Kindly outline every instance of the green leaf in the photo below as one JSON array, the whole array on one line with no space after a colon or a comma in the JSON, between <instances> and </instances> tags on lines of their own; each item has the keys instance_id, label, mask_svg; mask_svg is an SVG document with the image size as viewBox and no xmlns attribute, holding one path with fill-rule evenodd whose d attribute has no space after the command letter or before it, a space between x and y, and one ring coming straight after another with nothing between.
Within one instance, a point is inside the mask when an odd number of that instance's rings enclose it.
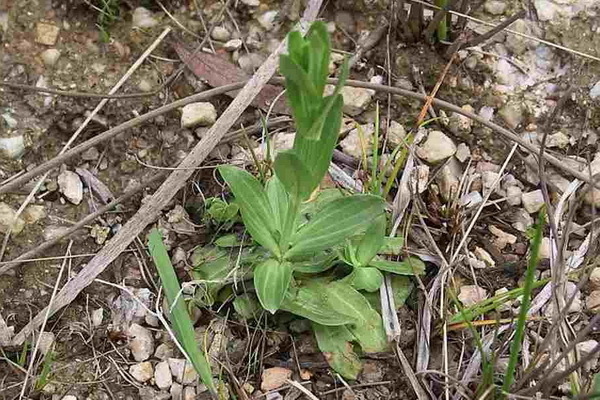
<instances>
[{"instance_id":1,"label":"green leaf","mask_svg":"<svg viewBox=\"0 0 600 400\"><path fill-rule=\"evenodd\" d=\"M285 262L281 263L274 259L267 259L256 267L254 271L254 283L258 297L264 309L272 313L279 309L288 289L292 276L292 268L290 262Z\"/></svg>"},{"instance_id":2,"label":"green leaf","mask_svg":"<svg viewBox=\"0 0 600 400\"><path fill-rule=\"evenodd\" d=\"M275 254L279 256L280 251L274 236L276 231L274 223L274 214L265 192L259 181L246 171L229 165L218 166L219 171L230 187L240 208L244 224L254 240Z\"/></svg>"},{"instance_id":3,"label":"green leaf","mask_svg":"<svg viewBox=\"0 0 600 400\"><path fill-rule=\"evenodd\" d=\"M371 306L365 297L359 292L346 283L337 281L328 285L327 294L329 304L337 309L341 313L345 314L354 319L354 323L347 326L352 333L365 352L377 352L384 351L387 347L387 338L383 326L381 316Z\"/></svg>"},{"instance_id":4,"label":"green leaf","mask_svg":"<svg viewBox=\"0 0 600 400\"><path fill-rule=\"evenodd\" d=\"M314 188L311 187L311 183L314 181L311 177L311 173L309 170L296 155L293 150L279 152L275 160L274 165L275 173L279 180L284 186L288 194L299 200L304 200L308 198Z\"/></svg>"},{"instance_id":5,"label":"green leaf","mask_svg":"<svg viewBox=\"0 0 600 400\"><path fill-rule=\"evenodd\" d=\"M399 255L403 247L404 243L404 237L385 237L383 247L379 250L378 254L389 255Z\"/></svg>"},{"instance_id":6,"label":"green leaf","mask_svg":"<svg viewBox=\"0 0 600 400\"><path fill-rule=\"evenodd\" d=\"M419 259L415 257L409 257L401 261L392 261L379 258L372 260L369 265L383 271L401 275L422 275L425 271L425 264Z\"/></svg>"},{"instance_id":7,"label":"green leaf","mask_svg":"<svg viewBox=\"0 0 600 400\"><path fill-rule=\"evenodd\" d=\"M306 318L322 325L333 326L344 325L353 321L352 318L344 314L340 313L327 301L326 296L327 286L323 284L313 282L303 286L290 289L281 305L281 309Z\"/></svg>"},{"instance_id":8,"label":"green leaf","mask_svg":"<svg viewBox=\"0 0 600 400\"><path fill-rule=\"evenodd\" d=\"M254 295L248 293L244 293L235 297L233 301L233 306L238 315L244 319L256 319L260 313L260 304L257 299Z\"/></svg>"},{"instance_id":9,"label":"green leaf","mask_svg":"<svg viewBox=\"0 0 600 400\"><path fill-rule=\"evenodd\" d=\"M206 385L213 394L217 392L212 377L211 368L205 353L201 351L196 341L194 327L185 305L183 298L180 294L181 289L174 269L171 263L169 256L163 243L161 235L157 229L153 229L150 233L148 247L158 271L171 312L171 316L172 328L181 345L201 378L202 382Z\"/></svg>"},{"instance_id":10,"label":"green leaf","mask_svg":"<svg viewBox=\"0 0 600 400\"><path fill-rule=\"evenodd\" d=\"M385 237L386 221L385 215L380 215L373 223L365 232L365 233L358 244L356 250L356 259L359 264L358 266L367 266L371 260L375 257L383 245Z\"/></svg>"},{"instance_id":11,"label":"green leaf","mask_svg":"<svg viewBox=\"0 0 600 400\"><path fill-rule=\"evenodd\" d=\"M239 206L235 203L229 204L221 199L212 197L206 200L207 208L206 212L209 217L218 222L227 222L233 220L237 214L239 210Z\"/></svg>"},{"instance_id":12,"label":"green leaf","mask_svg":"<svg viewBox=\"0 0 600 400\"><path fill-rule=\"evenodd\" d=\"M307 34L307 39L310 44L309 60L308 71L309 75L315 84L317 92L322 95L329 72L330 46L330 40L325 23L321 21L316 21L311 26Z\"/></svg>"},{"instance_id":13,"label":"green leaf","mask_svg":"<svg viewBox=\"0 0 600 400\"><path fill-rule=\"evenodd\" d=\"M302 134L296 134L294 144L294 149L304 164L311 167L313 181L311 187L316 188L323 178L328 170L339 135L341 125L343 101L342 97L339 95L333 98L333 103L323 123L319 140L314 140Z\"/></svg>"},{"instance_id":14,"label":"green leaf","mask_svg":"<svg viewBox=\"0 0 600 400\"><path fill-rule=\"evenodd\" d=\"M378 269L369 267L355 267L352 273L349 278L349 280L354 288L358 290L364 290L368 292L374 292L378 290L383 282L383 275Z\"/></svg>"},{"instance_id":15,"label":"green leaf","mask_svg":"<svg viewBox=\"0 0 600 400\"><path fill-rule=\"evenodd\" d=\"M292 237L292 246L284 257L289 258L301 255L314 253L337 246L350 236L355 235L368 228L372 221L382 215L384 211L384 204L381 198L370 195L354 195L331 201L310 221Z\"/></svg>"},{"instance_id":16,"label":"green leaf","mask_svg":"<svg viewBox=\"0 0 600 400\"><path fill-rule=\"evenodd\" d=\"M294 272L312 274L324 272L333 266L336 259L336 254L332 252L327 253L323 252L305 259L299 260L291 260Z\"/></svg>"},{"instance_id":17,"label":"green leaf","mask_svg":"<svg viewBox=\"0 0 600 400\"><path fill-rule=\"evenodd\" d=\"M358 356L354 351L351 342L354 338L346 326L324 326L316 323L312 323L313 328L319 349L322 351L327 361L332 368L342 376L347 379L356 380L362 368L361 362Z\"/></svg>"},{"instance_id":18,"label":"green leaf","mask_svg":"<svg viewBox=\"0 0 600 400\"><path fill-rule=\"evenodd\" d=\"M289 198L284 186L276 176L272 176L267 182L266 187L266 191L269 202L273 211L274 220L276 228L280 234L282 233L283 225L286 218Z\"/></svg>"},{"instance_id":19,"label":"green leaf","mask_svg":"<svg viewBox=\"0 0 600 400\"><path fill-rule=\"evenodd\" d=\"M238 238L236 234L228 234L221 236L214 241L215 245L222 248L237 247L242 246L243 242Z\"/></svg>"}]
</instances>

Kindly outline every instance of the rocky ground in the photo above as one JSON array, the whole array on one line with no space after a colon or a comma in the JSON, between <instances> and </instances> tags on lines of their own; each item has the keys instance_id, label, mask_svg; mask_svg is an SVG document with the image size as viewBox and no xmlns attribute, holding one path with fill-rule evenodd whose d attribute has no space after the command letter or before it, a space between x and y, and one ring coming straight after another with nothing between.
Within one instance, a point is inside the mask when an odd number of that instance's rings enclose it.
<instances>
[{"instance_id":1,"label":"rocky ground","mask_svg":"<svg viewBox=\"0 0 600 400\"><path fill-rule=\"evenodd\" d=\"M491 29L480 21L497 24L525 8L526 16L481 44L460 50L445 75L447 45L412 36L397 7L405 2L335 0L320 12L332 34L335 53L329 69L335 74L344 56L357 54L350 78L428 93L442 80L436 96L507 128L535 147L545 141L546 150L572 169L591 175L600 172L600 5L594 0L488 0L468 13L477 20L452 19L455 28L464 22L468 38ZM564 284L573 300L566 311L566 343L587 327L600 308L600 268L596 268L597 240L596 208L600 206L600 190L578 184L565 169L547 165L541 175L536 155L506 140L496 132L464 116L436 108L418 132L413 200L410 250L428 263L427 272L398 313L404 330L400 345L413 367L424 335L418 333L427 292L438 302L434 283L447 260L453 264L446 285L465 307L520 286L529 244L528 231L537 213L549 200L553 210L564 203L567 209L555 214L561 252L546 228L537 279L551 278L557 264L581 272ZM183 64L176 43L194 47L214 25L203 51L219 55L240 74L252 75L294 25L305 6L302 0L241 0L227 3L209 0L179 1L104 0L100 1L0 0L0 81L73 92L107 93L168 25L173 29L116 93L148 93L143 97L110 99L74 141L75 145L141 114L215 85L186 68L174 82L168 80ZM156 187L155 183L43 253L3 274L0 280L0 397L18 398L29 364L34 363L30 385L39 381L46 353L54 356L47 384L26 390L31 399L208 399L207 391L152 312L160 285L142 236L68 306L48 321L42 336L39 356L32 361L28 348L11 343L14 335L48 304L63 264L69 280L126 222ZM6 262L50 239L163 168L175 168L232 100L222 95L168 113L90 149L48 173L31 202L14 220L36 180L0 196L0 231L5 241L0 256ZM244 319L227 304L219 308L193 308L197 336L220 362L223 398L296 399L306 396L287 380L302 381L320 399L411 399L417 397L394 352L365 355L364 369L357 381L347 383L330 370L305 323ZM57 155L101 99L86 97L68 97L0 86L0 178L3 183ZM355 166L365 159L372 160L377 105L380 110L382 169L396 147L404 145L424 102L363 88L347 87L343 89L345 117L336 159L344 174L360 187L363 171ZM194 248L210 241L214 231L203 214L203 199L225 193L213 167L198 170L157 221L182 281L188 280ZM446 315L435 314L431 330L431 352L427 370L447 370L454 380L468 379L464 367L476 350L466 329L441 334L442 321L457 310L448 299ZM267 147L261 136L251 134L220 145L210 154L207 167L229 162L250 167L267 156ZM547 305L536 291L539 320L530 335L532 353L556 316L551 301ZM272 130L271 151L289 148L293 142L293 125L287 120ZM579 358L594 351L598 337L595 327L576 346ZM443 377L421 374L430 397L443 395ZM597 370L598 353L578 370L583 389ZM249 127L260 122L261 108L249 108L234 126ZM517 313L519 299L502 305L497 315L507 319ZM570 395L572 388L562 382L555 382L548 396ZM550 114L558 104L560 115L552 120ZM449 346L445 355L440 349L445 338ZM389 29L380 29L384 22L396 21ZM468 225L484 203L472 229ZM425 9L425 24L434 11ZM542 182L547 184L549 197L545 199Z\"/></svg>"}]
</instances>

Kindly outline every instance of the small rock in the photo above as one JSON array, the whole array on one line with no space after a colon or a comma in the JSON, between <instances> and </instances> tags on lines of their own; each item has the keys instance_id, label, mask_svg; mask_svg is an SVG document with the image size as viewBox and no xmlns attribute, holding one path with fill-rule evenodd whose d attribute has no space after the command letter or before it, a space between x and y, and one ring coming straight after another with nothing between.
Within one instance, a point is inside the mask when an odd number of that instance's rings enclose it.
<instances>
[{"instance_id":1,"label":"small rock","mask_svg":"<svg viewBox=\"0 0 600 400\"><path fill-rule=\"evenodd\" d=\"M210 102L198 102L185 105L182 110L181 121L181 126L185 128L193 127L198 125L209 126L215 123L217 116L216 108Z\"/></svg>"},{"instance_id":2,"label":"small rock","mask_svg":"<svg viewBox=\"0 0 600 400\"><path fill-rule=\"evenodd\" d=\"M260 1L258 0L241 0L242 3L250 7L256 7L260 6Z\"/></svg>"},{"instance_id":3,"label":"small rock","mask_svg":"<svg viewBox=\"0 0 600 400\"><path fill-rule=\"evenodd\" d=\"M596 312L594 313L600 312L600 290L595 290L590 293L586 299L586 307L589 311Z\"/></svg>"},{"instance_id":4,"label":"small rock","mask_svg":"<svg viewBox=\"0 0 600 400\"><path fill-rule=\"evenodd\" d=\"M513 220L512 227L521 232L526 232L529 227L534 223L533 219L528 212L523 209L518 209L513 216Z\"/></svg>"},{"instance_id":5,"label":"small rock","mask_svg":"<svg viewBox=\"0 0 600 400\"><path fill-rule=\"evenodd\" d=\"M267 31L269 31L273 28L275 19L277 16L279 12L275 10L271 10L263 13L259 15L256 19L259 24Z\"/></svg>"},{"instance_id":6,"label":"small rock","mask_svg":"<svg viewBox=\"0 0 600 400\"><path fill-rule=\"evenodd\" d=\"M541 243L540 242L539 257L541 259L550 259L552 254L550 238L543 237Z\"/></svg>"},{"instance_id":7,"label":"small rock","mask_svg":"<svg viewBox=\"0 0 600 400\"><path fill-rule=\"evenodd\" d=\"M239 57L238 62L240 66L247 74L252 75L256 69L260 67L264 63L264 58L260 55L256 53L248 53L250 54L245 54Z\"/></svg>"},{"instance_id":8,"label":"small rock","mask_svg":"<svg viewBox=\"0 0 600 400\"><path fill-rule=\"evenodd\" d=\"M138 388L138 395L136 398L140 399L149 400L168 400L172 398L169 393L158 391L149 386L142 386ZM132 398L130 395L125 398Z\"/></svg>"},{"instance_id":9,"label":"small rock","mask_svg":"<svg viewBox=\"0 0 600 400\"><path fill-rule=\"evenodd\" d=\"M540 21L552 21L555 17L559 10L560 9L558 5L549 0L535 0L534 5L536 9L538 17Z\"/></svg>"},{"instance_id":10,"label":"small rock","mask_svg":"<svg viewBox=\"0 0 600 400\"><path fill-rule=\"evenodd\" d=\"M373 153L373 142L375 131L374 124L371 123L352 129L345 138L340 141L340 145L344 153L362 161L363 155L368 156Z\"/></svg>"},{"instance_id":11,"label":"small rock","mask_svg":"<svg viewBox=\"0 0 600 400\"><path fill-rule=\"evenodd\" d=\"M375 93L375 91L371 89L360 88L356 87L345 86L341 91L344 103L343 108L344 113L350 116L358 116L369 106ZM326 94L330 94L333 93L333 87L328 85L326 89Z\"/></svg>"},{"instance_id":12,"label":"small rock","mask_svg":"<svg viewBox=\"0 0 600 400\"><path fill-rule=\"evenodd\" d=\"M24 154L25 150L25 141L23 136L19 135L19 136L0 138L0 154L4 157L11 159L18 159Z\"/></svg>"},{"instance_id":13,"label":"small rock","mask_svg":"<svg viewBox=\"0 0 600 400\"><path fill-rule=\"evenodd\" d=\"M399 123L395 121L391 121L390 125L387 132L387 139L390 146L393 149L404 144L404 140L406 135L405 127Z\"/></svg>"},{"instance_id":14,"label":"small rock","mask_svg":"<svg viewBox=\"0 0 600 400\"><path fill-rule=\"evenodd\" d=\"M103 314L104 312L102 308L98 308L92 312L91 317L92 324L94 327L98 327L102 325L103 319Z\"/></svg>"},{"instance_id":15,"label":"small rock","mask_svg":"<svg viewBox=\"0 0 600 400\"><path fill-rule=\"evenodd\" d=\"M486 290L476 285L465 285L460 288L460 292L458 298L465 307L471 306L487 298L487 294Z\"/></svg>"},{"instance_id":16,"label":"small rock","mask_svg":"<svg viewBox=\"0 0 600 400\"><path fill-rule=\"evenodd\" d=\"M463 135L471 133L472 128L473 120L459 113L453 112L449 118L448 127L453 134L459 135ZM466 111L474 113L473 107L469 105L465 105L460 108Z\"/></svg>"},{"instance_id":17,"label":"small rock","mask_svg":"<svg viewBox=\"0 0 600 400\"><path fill-rule=\"evenodd\" d=\"M462 168L459 162L455 159L451 159L448 163L446 163L436 175L435 180L438 183L442 197L447 201L452 199L458 195L458 191L460 184L460 178L462 174Z\"/></svg>"},{"instance_id":18,"label":"small rock","mask_svg":"<svg viewBox=\"0 0 600 400\"><path fill-rule=\"evenodd\" d=\"M134 27L143 28L151 28L158 25L158 21L153 17L153 13L149 10L143 7L137 7L133 12L132 19L132 23Z\"/></svg>"},{"instance_id":19,"label":"small rock","mask_svg":"<svg viewBox=\"0 0 600 400\"><path fill-rule=\"evenodd\" d=\"M184 385L188 385L194 383L198 379L198 375L193 366L193 365L188 362L184 359L170 358L167 360L172 374L176 381Z\"/></svg>"},{"instance_id":20,"label":"small rock","mask_svg":"<svg viewBox=\"0 0 600 400\"><path fill-rule=\"evenodd\" d=\"M486 193L494 188L494 184L499 181L499 177L500 177L499 173L491 171L485 171L481 173L482 177L483 193ZM496 188L500 185L496 184Z\"/></svg>"},{"instance_id":21,"label":"small rock","mask_svg":"<svg viewBox=\"0 0 600 400\"><path fill-rule=\"evenodd\" d=\"M196 398L196 390L194 387L190 386L186 386L183 391L183 400L195 400Z\"/></svg>"},{"instance_id":22,"label":"small rock","mask_svg":"<svg viewBox=\"0 0 600 400\"><path fill-rule=\"evenodd\" d=\"M36 37L35 41L38 43L50 46L55 46L60 30L58 26L48 23L39 22L36 26Z\"/></svg>"},{"instance_id":23,"label":"small rock","mask_svg":"<svg viewBox=\"0 0 600 400\"><path fill-rule=\"evenodd\" d=\"M66 395L62 397L61 396L61 400L77 400L77 397L73 395Z\"/></svg>"},{"instance_id":24,"label":"small rock","mask_svg":"<svg viewBox=\"0 0 600 400\"><path fill-rule=\"evenodd\" d=\"M427 185L429 180L429 174L430 168L426 165L417 165L414 171L410 178L411 182L412 190L417 193L421 194L427 189Z\"/></svg>"},{"instance_id":25,"label":"small rock","mask_svg":"<svg viewBox=\"0 0 600 400\"><path fill-rule=\"evenodd\" d=\"M20 233L23 229L25 225L25 221L20 217L15 220L16 215L16 211L11 208L7 203L0 202L0 232L4 233L8 232L9 229L12 225L12 233L16 234Z\"/></svg>"},{"instance_id":26,"label":"small rock","mask_svg":"<svg viewBox=\"0 0 600 400\"><path fill-rule=\"evenodd\" d=\"M139 82L138 85L138 89L142 92L147 92L145 93L151 92L154 88L152 83L150 80L142 78Z\"/></svg>"},{"instance_id":27,"label":"small rock","mask_svg":"<svg viewBox=\"0 0 600 400\"><path fill-rule=\"evenodd\" d=\"M154 373L152 365L150 362L147 361L136 364L130 366L129 371L133 378L140 382L145 382L149 380L153 377Z\"/></svg>"},{"instance_id":28,"label":"small rock","mask_svg":"<svg viewBox=\"0 0 600 400\"><path fill-rule=\"evenodd\" d=\"M600 81L599 81L595 83L595 84L590 90L589 94L592 99L596 99L596 98L600 97Z\"/></svg>"},{"instance_id":29,"label":"small rock","mask_svg":"<svg viewBox=\"0 0 600 400\"><path fill-rule=\"evenodd\" d=\"M215 26L212 31L211 34L212 39L223 42L227 42L230 38L231 37L231 33L225 28L221 26Z\"/></svg>"},{"instance_id":30,"label":"small rock","mask_svg":"<svg viewBox=\"0 0 600 400\"><path fill-rule=\"evenodd\" d=\"M9 26L9 13L5 11L0 11L0 30L5 33L8 32Z\"/></svg>"},{"instance_id":31,"label":"small rock","mask_svg":"<svg viewBox=\"0 0 600 400\"><path fill-rule=\"evenodd\" d=\"M575 313L581 312L582 308L581 294L579 290L577 290L577 286L575 283L568 281L565 286L566 290L565 297L565 301L566 301L573 297L573 300L567 312L570 314ZM553 311L554 303L553 301L549 301L543 312L545 316L551 320L553 317Z\"/></svg>"},{"instance_id":32,"label":"small rock","mask_svg":"<svg viewBox=\"0 0 600 400\"><path fill-rule=\"evenodd\" d=\"M268 368L263 371L261 379L261 390L265 391L269 391L277 389L281 387L287 383L286 381L291 378L292 371L286 368L278 367L271 367L273 368Z\"/></svg>"},{"instance_id":33,"label":"small rock","mask_svg":"<svg viewBox=\"0 0 600 400\"><path fill-rule=\"evenodd\" d=\"M522 196L522 189L517 186L510 186L506 188L506 193L507 203L512 206L517 206L521 204Z\"/></svg>"},{"instance_id":34,"label":"small rock","mask_svg":"<svg viewBox=\"0 0 600 400\"><path fill-rule=\"evenodd\" d=\"M499 110L498 114L511 129L515 129L522 123L524 118L523 113L521 106L514 103L508 103Z\"/></svg>"},{"instance_id":35,"label":"small rock","mask_svg":"<svg viewBox=\"0 0 600 400\"><path fill-rule=\"evenodd\" d=\"M469 208L473 207L482 203L483 202L483 198L480 193L479 191L472 191L462 196L459 201L459 204L464 207Z\"/></svg>"},{"instance_id":36,"label":"small rock","mask_svg":"<svg viewBox=\"0 0 600 400\"><path fill-rule=\"evenodd\" d=\"M600 267L597 267L593 269L591 275L590 273L589 283L588 283L591 290L600 290Z\"/></svg>"},{"instance_id":37,"label":"small rock","mask_svg":"<svg viewBox=\"0 0 600 400\"><path fill-rule=\"evenodd\" d=\"M160 389L168 389L172 384L172 376L171 371L169 365L167 361L160 361L156 366L154 373L154 378L156 386Z\"/></svg>"},{"instance_id":38,"label":"small rock","mask_svg":"<svg viewBox=\"0 0 600 400\"><path fill-rule=\"evenodd\" d=\"M495 266L495 262L489 253L483 249L479 247L475 247L474 251L473 252L476 257L480 260L484 262L487 266L491 266L491 267Z\"/></svg>"},{"instance_id":39,"label":"small rock","mask_svg":"<svg viewBox=\"0 0 600 400\"><path fill-rule=\"evenodd\" d=\"M34 224L40 220L46 217L45 209L43 205L28 205L25 209L21 215L21 218L28 224Z\"/></svg>"},{"instance_id":40,"label":"small rock","mask_svg":"<svg viewBox=\"0 0 600 400\"><path fill-rule=\"evenodd\" d=\"M584 364L584 369L588 372L596 368L600 354L597 349L598 343L596 340L590 339L576 344L576 349L579 355L578 359L582 359L587 357L592 354L594 355Z\"/></svg>"},{"instance_id":41,"label":"small rock","mask_svg":"<svg viewBox=\"0 0 600 400\"><path fill-rule=\"evenodd\" d=\"M381 366L378 362L369 360L371 361L366 361L363 365L363 369L361 373L360 381L362 382L369 383L378 382L383 380L384 372L381 367Z\"/></svg>"},{"instance_id":42,"label":"small rock","mask_svg":"<svg viewBox=\"0 0 600 400\"><path fill-rule=\"evenodd\" d=\"M168 358L172 358L174 354L174 349L172 345L165 343L161 343L161 344L157 346L156 351L155 349L154 357L161 360L167 360Z\"/></svg>"},{"instance_id":43,"label":"small rock","mask_svg":"<svg viewBox=\"0 0 600 400\"><path fill-rule=\"evenodd\" d=\"M57 179L60 191L65 197L68 200L72 203L78 205L82 201L83 197L83 184L78 174L74 172L66 170L66 171L61 172Z\"/></svg>"},{"instance_id":44,"label":"small rock","mask_svg":"<svg viewBox=\"0 0 600 400\"><path fill-rule=\"evenodd\" d=\"M45 65L49 67L53 67L56 63L60 57L61 54L60 51L54 48L49 48L51 49L44 50L40 55Z\"/></svg>"},{"instance_id":45,"label":"small rock","mask_svg":"<svg viewBox=\"0 0 600 400\"><path fill-rule=\"evenodd\" d=\"M170 391L171 399L174 400L179 400L182 398L183 386L177 382L173 382L171 386Z\"/></svg>"},{"instance_id":46,"label":"small rock","mask_svg":"<svg viewBox=\"0 0 600 400\"><path fill-rule=\"evenodd\" d=\"M147 329L135 323L128 328L127 335L131 338L128 345L135 360L139 362L147 360L152 354L154 350L154 341L152 333Z\"/></svg>"},{"instance_id":47,"label":"small rock","mask_svg":"<svg viewBox=\"0 0 600 400\"><path fill-rule=\"evenodd\" d=\"M86 161L94 161L98 159L100 155L100 153L96 147L92 147L82 153L81 158Z\"/></svg>"},{"instance_id":48,"label":"small rock","mask_svg":"<svg viewBox=\"0 0 600 400\"><path fill-rule=\"evenodd\" d=\"M505 232L493 225L489 225L489 230L497 239L493 242L501 251L508 244L512 244L516 243L517 237L511 234Z\"/></svg>"},{"instance_id":49,"label":"small rock","mask_svg":"<svg viewBox=\"0 0 600 400\"><path fill-rule=\"evenodd\" d=\"M453 156L456 152L457 148L453 141L450 138L440 131L431 131L428 136L425 142L417 148L417 155L422 159L430 163L436 163L442 161L447 158Z\"/></svg>"},{"instance_id":50,"label":"small rock","mask_svg":"<svg viewBox=\"0 0 600 400\"><path fill-rule=\"evenodd\" d=\"M498 0L488 0L484 5L484 10L488 13L494 15L502 15L506 11L507 5L504 1Z\"/></svg>"},{"instance_id":51,"label":"small rock","mask_svg":"<svg viewBox=\"0 0 600 400\"><path fill-rule=\"evenodd\" d=\"M241 39L231 39L226 42L223 47L226 50L232 52L238 50L242 47L243 43Z\"/></svg>"},{"instance_id":52,"label":"small rock","mask_svg":"<svg viewBox=\"0 0 600 400\"><path fill-rule=\"evenodd\" d=\"M472 156L469 148L465 143L461 143L457 146L457 150L454 156L462 163L463 163Z\"/></svg>"},{"instance_id":53,"label":"small rock","mask_svg":"<svg viewBox=\"0 0 600 400\"><path fill-rule=\"evenodd\" d=\"M558 132L547 136L546 142L546 147L549 148L558 148L562 149L567 147L570 144L570 140L569 136L562 132Z\"/></svg>"},{"instance_id":54,"label":"small rock","mask_svg":"<svg viewBox=\"0 0 600 400\"><path fill-rule=\"evenodd\" d=\"M544 200L542 191L538 189L534 191L522 194L522 202L525 209L531 214L539 211L545 203Z\"/></svg>"},{"instance_id":55,"label":"small rock","mask_svg":"<svg viewBox=\"0 0 600 400\"><path fill-rule=\"evenodd\" d=\"M44 355L47 355L48 352L54 349L55 339L56 341L55 335L54 333L46 331L44 331L41 335L41 337L39 343L39 348L40 352Z\"/></svg>"}]
</instances>

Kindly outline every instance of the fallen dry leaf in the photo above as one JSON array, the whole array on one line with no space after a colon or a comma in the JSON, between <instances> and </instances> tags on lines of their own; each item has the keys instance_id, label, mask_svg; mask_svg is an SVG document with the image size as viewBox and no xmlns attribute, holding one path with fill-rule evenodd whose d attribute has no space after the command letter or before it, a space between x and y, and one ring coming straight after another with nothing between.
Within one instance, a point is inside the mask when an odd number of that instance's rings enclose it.
<instances>
[{"instance_id":1,"label":"fallen dry leaf","mask_svg":"<svg viewBox=\"0 0 600 400\"><path fill-rule=\"evenodd\" d=\"M243 70L221 56L200 51L194 54L186 45L179 41L174 41L173 47L181 59L196 77L205 81L212 87L218 87L237 82L243 81L249 78ZM255 107L267 111L274 100L284 90L280 87L267 84L255 98L251 103ZM280 114L290 115L290 111L288 107L286 99L283 95L277 101L273 107L273 112ZM234 99L239 91L233 91L226 94Z\"/></svg>"}]
</instances>

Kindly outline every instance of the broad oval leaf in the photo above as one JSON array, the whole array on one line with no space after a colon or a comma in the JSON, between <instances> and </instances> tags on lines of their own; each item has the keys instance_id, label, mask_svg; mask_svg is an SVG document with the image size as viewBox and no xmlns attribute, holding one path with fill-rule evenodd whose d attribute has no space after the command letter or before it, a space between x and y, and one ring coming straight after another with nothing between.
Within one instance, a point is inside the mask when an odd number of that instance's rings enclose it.
<instances>
[{"instance_id":1,"label":"broad oval leaf","mask_svg":"<svg viewBox=\"0 0 600 400\"><path fill-rule=\"evenodd\" d=\"M383 282L383 275L378 269L370 267L356 267L353 271L350 280L353 287L358 290L364 290L368 292L373 292L378 291Z\"/></svg>"},{"instance_id":2,"label":"broad oval leaf","mask_svg":"<svg viewBox=\"0 0 600 400\"><path fill-rule=\"evenodd\" d=\"M284 222L286 218L289 199L288 195L282 183L276 176L272 176L266 183L266 193L272 209L276 228L279 232L281 234Z\"/></svg>"},{"instance_id":3,"label":"broad oval leaf","mask_svg":"<svg viewBox=\"0 0 600 400\"><path fill-rule=\"evenodd\" d=\"M378 312L373 309L366 298L358 291L345 283L338 281L329 284L327 290L327 301L340 312L345 314L354 319L354 323L348 325L348 328L352 333L365 352L377 352L384 351L387 347L387 339L383 325L382 319Z\"/></svg>"},{"instance_id":4,"label":"broad oval leaf","mask_svg":"<svg viewBox=\"0 0 600 400\"><path fill-rule=\"evenodd\" d=\"M245 226L254 240L278 256L280 253L278 245L275 239L275 228L273 212L265 191L258 180L246 171L236 167L226 165L218 167L220 173L230 187L240 208L241 215Z\"/></svg>"},{"instance_id":5,"label":"broad oval leaf","mask_svg":"<svg viewBox=\"0 0 600 400\"><path fill-rule=\"evenodd\" d=\"M274 313L279 309L288 289L292 275L292 268L290 262L285 262L281 263L277 260L273 259L267 259L256 267L254 271L254 283L258 297L263 308L272 313Z\"/></svg>"},{"instance_id":6,"label":"broad oval leaf","mask_svg":"<svg viewBox=\"0 0 600 400\"><path fill-rule=\"evenodd\" d=\"M293 150L279 152L275 160L274 165L275 173L279 180L284 186L288 194L299 200L304 200L308 198L314 188L311 187L313 181L311 172L298 157Z\"/></svg>"},{"instance_id":7,"label":"broad oval leaf","mask_svg":"<svg viewBox=\"0 0 600 400\"><path fill-rule=\"evenodd\" d=\"M355 353L351 342L355 339L346 326L326 326L315 323L312 323L313 328L319 349L321 350L330 366L337 372L345 378L355 380L362 369L362 364L357 354Z\"/></svg>"},{"instance_id":8,"label":"broad oval leaf","mask_svg":"<svg viewBox=\"0 0 600 400\"><path fill-rule=\"evenodd\" d=\"M352 318L339 312L327 302L326 295L327 285L313 283L308 285L290 289L281 305L281 309L306 318L321 325L332 326L338 326L347 324L353 321Z\"/></svg>"},{"instance_id":9,"label":"broad oval leaf","mask_svg":"<svg viewBox=\"0 0 600 400\"><path fill-rule=\"evenodd\" d=\"M391 255L400 255L400 253L404 244L404 237L384 237L384 243L378 254Z\"/></svg>"},{"instance_id":10,"label":"broad oval leaf","mask_svg":"<svg viewBox=\"0 0 600 400\"><path fill-rule=\"evenodd\" d=\"M370 195L354 195L331 201L310 221L292 237L292 246L285 256L291 258L297 256L314 253L339 245L347 238L367 229L373 221L384 213L384 203L381 198Z\"/></svg>"},{"instance_id":11,"label":"broad oval leaf","mask_svg":"<svg viewBox=\"0 0 600 400\"><path fill-rule=\"evenodd\" d=\"M425 264L419 259L415 257L409 257L401 261L392 261L378 258L371 261L369 265L378 269L384 271L400 275L419 275L425 273Z\"/></svg>"},{"instance_id":12,"label":"broad oval leaf","mask_svg":"<svg viewBox=\"0 0 600 400\"><path fill-rule=\"evenodd\" d=\"M368 228L356 247L356 255L355 257L360 266L367 266L372 259L376 256L378 252L384 244L386 223L385 215L382 215L374 221L372 226Z\"/></svg>"}]
</instances>

